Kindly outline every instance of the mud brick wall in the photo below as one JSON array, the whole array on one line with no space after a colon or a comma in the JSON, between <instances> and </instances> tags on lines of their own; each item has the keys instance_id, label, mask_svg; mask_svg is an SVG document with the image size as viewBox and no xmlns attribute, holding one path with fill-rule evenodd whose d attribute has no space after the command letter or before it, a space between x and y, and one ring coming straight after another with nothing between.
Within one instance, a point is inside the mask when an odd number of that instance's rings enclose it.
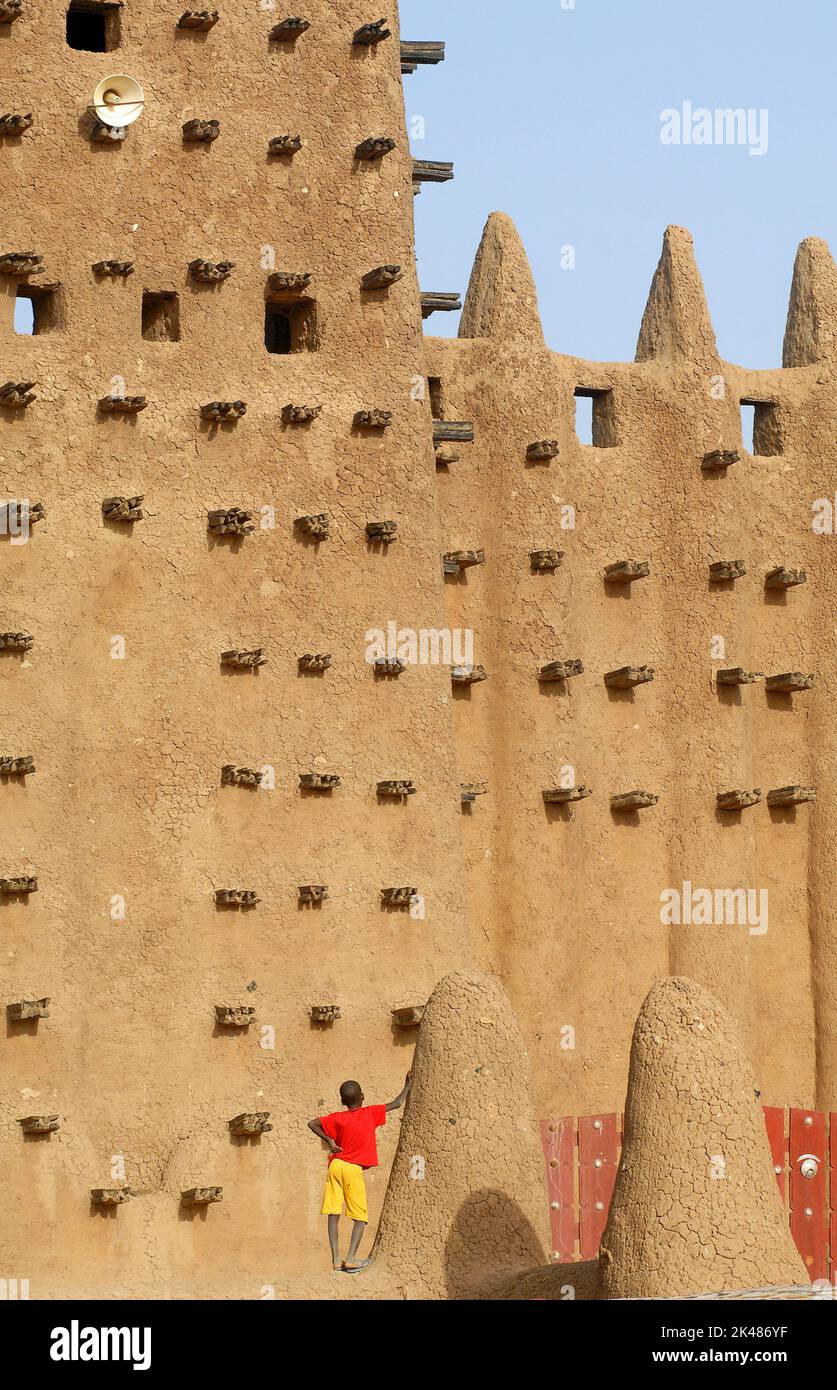
<instances>
[{"instance_id":1,"label":"mud brick wall","mask_svg":"<svg viewBox=\"0 0 837 1390\"><path fill-rule=\"evenodd\" d=\"M36 893L0 895L0 1004L50 998L48 1017L6 1022L0 1057L0 1167L6 1177L0 1272L30 1278L33 1298L62 1286L253 1288L322 1268L321 1162L304 1120L336 1105L338 1083L354 1075L376 1101L397 1093L416 1038L390 1011L423 1004L443 974L475 964L499 976L520 1019L540 1116L622 1109L633 1019L656 977L686 974L720 997L739 1022L766 1105L837 1106L835 1008L834 533L816 499L834 499L837 271L823 242L804 241L795 268L782 370L748 371L720 359L689 234L669 228L632 363L587 362L546 348L526 255L508 218L489 218L456 341L423 337L395 4L386 4L389 39L353 46L356 29L379 17L352 0L310 0L310 28L294 42L269 39L281 11L229 0L208 32L177 28L178 5L120 5L118 48L100 54L67 47L64 3L23 4L20 17L0 25L0 112L32 114L32 126L0 138L0 254L34 250L42 273L0 274L0 386L34 384L29 405L0 390L0 499L44 506L27 539L0 537L0 631L31 634L31 648L0 651L3 758L32 757L36 772L0 777L0 878L37 877ZM377 678L367 660L368 633L392 623L411 632L469 632L488 680L454 686L445 664L410 664L399 677ZM769 891L769 928L662 923L660 895L683 886ZM88 109L96 83L112 71L132 74L145 89L145 111L123 141L91 142ZM813 688L794 694L717 683L719 669L815 674ZM292 314L290 354L266 350L266 304ZM240 537L210 534L209 512L250 512L254 530ZM391 1120L370 1190L375 1221L399 1127ZM576 394L594 394L594 445L580 444L573 424ZM227 1121L244 1112L271 1115L263 1138L231 1138ZM128 1184L138 1197L109 1212L90 1204L90 1189ZM473 440L433 451L434 419L473 427ZM627 691L604 685L607 671L649 665L655 678ZM253 1007L255 1023L237 1032L217 1024L215 1005ZM18 292L36 295L37 334L14 333ZM179 1204L184 1189L223 1186L223 1201L200 1211ZM107 520L103 500L142 497L142 520ZM626 559L649 567L629 586L605 583L605 567ZM760 788L761 800L738 813L718 809L717 793ZM791 785L817 794L790 809L767 804L767 792ZM245 911L215 906L219 889L248 890L261 900ZM754 454L742 444L740 402L758 401ZM783 592L764 587L777 566L805 571L806 582ZM389 289L362 289L363 276L383 264L403 268ZM267 663L238 670L220 661L229 650L263 650ZM415 887L413 908L382 908L383 887ZM262 787L221 783L226 765L263 772ZM568 681L540 681L538 669L560 660L583 665ZM385 136L396 146L379 160L356 159L358 143ZM485 560L443 578L441 556L460 550ZM637 789L653 794L645 809L614 811L611 798ZM193 261L234 264L217 284L195 279ZM184 124L220 121L217 140L185 142ZM329 539L306 537L296 518L328 514ZM245 403L234 422L203 418L211 402ZM747 574L716 585L708 566L737 559ZM58 1116L58 1131L25 1136L19 1119ZM301 791L304 774L340 776L333 792ZM396 521L395 543L368 542L368 523ZM412 780L415 796L380 797L379 781ZM358 428L358 412L392 412L387 429ZM542 793L582 786L592 794L562 806ZM328 886L322 906L300 906L302 885ZM270 275L311 276L280 299ZM535 571L530 554L562 550L557 569ZM300 135L299 152L270 156L270 140ZM330 653L322 673L300 671L300 655ZM287 405L319 408L308 424L282 418ZM462 806L460 784L485 782L486 794ZM717 450L739 458L716 472L701 466ZM124 396L145 398L136 414L107 408ZM132 263L131 275L94 273L109 260ZM341 1017L316 1024L311 1008L334 1005Z\"/></svg>"},{"instance_id":2,"label":"mud brick wall","mask_svg":"<svg viewBox=\"0 0 837 1390\"><path fill-rule=\"evenodd\" d=\"M339 1082L357 1076L371 1101L399 1092L416 1032L392 1027L391 1008L424 1002L440 976L468 959L449 670L426 665L382 681L366 662L366 632L375 627L440 628L444 605L430 407L422 392L423 340L413 252L411 162L404 123L397 18L390 4L391 38L374 47L353 47L354 30L374 16L361 3L307 3L311 28L292 46L267 39L281 12L231 0L208 34L177 30L176 4L124 5L118 51L77 52L65 44L65 5L48 0L0 29L0 110L35 115L23 137L0 142L1 252L36 249L46 270L28 281L0 275L0 379L37 383L28 408L0 410L0 483L4 497L42 502L47 515L23 545L0 541L0 628L32 634L31 651L0 655L3 753L33 755L37 773L0 784L0 876L36 873L39 891L0 908L2 1003L50 996L49 1019L3 1027L0 1143L6 1190L1 1264L29 1272L33 1297L53 1280L249 1276L257 1289L272 1274L321 1267L323 1158L304 1121L337 1106ZM272 356L263 345L267 274L310 271L319 350ZM97 81L113 71L134 75L145 89L146 111L121 143L95 144L79 128ZM17 286L57 284L62 319L52 332L23 337L12 330ZM142 291L178 294L180 341L142 338ZM89 1189L112 1185L111 1155L125 1158L125 1180L142 1197L105 1216L90 1210ZM206 513L233 505L252 511L257 529L240 540L209 536ZM243 1111L270 1111L274 1131L260 1140L230 1140L226 1122ZM128 526L103 522L103 498L144 494L144 519ZM221 785L221 767L274 768L275 790ZM222 1184L224 1202L191 1217L178 1206L181 1189ZM215 1004L255 1006L257 1024L238 1034L216 1027ZM100 412L117 378L148 403L136 416ZM382 887L416 886L425 916L381 908ZM203 421L199 407L214 400L245 401L247 414L233 425ZM197 116L221 121L220 137L208 145L183 143L181 124ZM196 284L187 267L195 258L236 263L219 285ZM23 1138L17 1118L58 1112L62 1129L46 1139ZM222 651L262 647L269 661L257 671L221 668ZM252 911L216 910L216 889L255 889L261 901ZM317 546L300 537L295 518L326 511L332 536ZM389 292L362 292L361 277L386 262L404 267ZM386 133L397 147L378 164L355 160L356 144ZM366 522L395 518L399 539L387 549L366 544ZM378 780L412 777L419 791L404 802L377 798ZM339 773L343 784L329 795L299 791L300 774ZM374 1219L398 1130L392 1123L382 1141L383 1169L370 1183ZM358 432L353 417L367 408L393 412L387 431ZM292 159L268 158L270 138L300 133L303 147ZM289 402L323 407L309 427L282 423ZM90 267L106 258L134 261L129 278L100 278ZM298 656L326 651L334 659L323 675L299 673ZM300 908L298 885L328 885L322 908ZM311 1025L309 1008L327 1002L342 1009L333 1026Z\"/></svg>"},{"instance_id":3,"label":"mud brick wall","mask_svg":"<svg viewBox=\"0 0 837 1390\"><path fill-rule=\"evenodd\" d=\"M720 360L689 233L668 229L632 364L586 362L546 348L526 254L509 219L495 213L485 229L457 340L430 340L427 361L448 419L472 421L476 437L438 477L444 547L484 548L486 563L445 581L450 626L473 628L475 655L490 679L456 696L453 716L461 762L491 790L462 822L475 950L480 964L500 974L514 1002L532 1058L539 1112L594 1094L616 1110L624 1094L631 1030L637 1007L655 978L672 972L700 981L728 1005L742 1028L768 1104L831 1107L837 1093L833 912L834 768L833 749L835 538L827 523L835 496L834 383L837 271L824 242L803 241L794 272L782 370L750 371ZM686 883L713 890L768 890L767 931L737 923L663 923L661 895ZM736 688L718 685L717 671L737 667L764 674L814 673L814 688L795 694L773 693L762 680ZM575 427L575 394L596 392L593 445L580 444ZM605 567L625 559L649 563L649 576L626 586L606 583ZM655 678L628 691L604 685L607 671L652 666ZM790 784L815 789L816 800L789 807L767 805L768 792ZM538 682L538 668L557 660L581 660L584 673L559 683ZM717 793L759 787L762 800L739 813L718 809ZM765 576L777 566L804 570L807 582L782 592L766 588ZM640 788L660 799L644 810L615 812L610 798ZM593 794L568 806L545 803L543 790L585 785ZM743 446L740 403L758 401L754 455ZM722 560L742 560L747 575L721 584L710 581L709 565ZM533 572L529 553L548 547L565 552L555 572ZM543 463L526 457L532 442L556 440L561 453ZM719 472L703 468L704 457L721 449L739 460Z\"/></svg>"}]
</instances>

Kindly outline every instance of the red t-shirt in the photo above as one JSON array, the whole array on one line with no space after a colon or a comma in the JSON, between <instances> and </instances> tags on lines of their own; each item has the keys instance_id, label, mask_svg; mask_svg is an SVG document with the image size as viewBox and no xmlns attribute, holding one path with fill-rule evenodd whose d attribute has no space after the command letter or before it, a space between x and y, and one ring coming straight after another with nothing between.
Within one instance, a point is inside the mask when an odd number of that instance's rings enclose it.
<instances>
[{"instance_id":1,"label":"red t-shirt","mask_svg":"<svg viewBox=\"0 0 837 1390\"><path fill-rule=\"evenodd\" d=\"M386 1105L375 1105L352 1110L341 1111L319 1118L325 1133L341 1147L341 1153L329 1155L329 1164L334 1157L366 1169L377 1166L376 1129L386 1123Z\"/></svg>"}]
</instances>

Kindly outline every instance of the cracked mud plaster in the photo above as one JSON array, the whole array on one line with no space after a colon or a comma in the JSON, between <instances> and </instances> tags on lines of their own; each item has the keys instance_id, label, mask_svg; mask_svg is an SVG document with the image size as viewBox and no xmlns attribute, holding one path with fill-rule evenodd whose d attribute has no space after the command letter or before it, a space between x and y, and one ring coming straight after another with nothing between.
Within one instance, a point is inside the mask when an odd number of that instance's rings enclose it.
<instances>
[{"instance_id":1,"label":"cracked mud plaster","mask_svg":"<svg viewBox=\"0 0 837 1390\"><path fill-rule=\"evenodd\" d=\"M658 981L645 1000L634 1028L622 1153L610 1215L601 1243L602 1296L638 1298L809 1282L803 1260L795 1248L775 1180L755 1080L738 1031L728 1012L699 985L679 977Z\"/></svg>"},{"instance_id":2,"label":"cracked mud plaster","mask_svg":"<svg viewBox=\"0 0 837 1390\"><path fill-rule=\"evenodd\" d=\"M485 974L455 973L442 980L432 994L422 1021L413 1066L413 1084L390 1177L376 1243L376 1264L385 1266L413 1297L462 1297L498 1274L526 1267L542 1258L546 1232L540 1143L533 1119L526 1054L513 1010L499 983ZM411 1158L424 1157L424 1180L415 1180Z\"/></svg>"}]
</instances>

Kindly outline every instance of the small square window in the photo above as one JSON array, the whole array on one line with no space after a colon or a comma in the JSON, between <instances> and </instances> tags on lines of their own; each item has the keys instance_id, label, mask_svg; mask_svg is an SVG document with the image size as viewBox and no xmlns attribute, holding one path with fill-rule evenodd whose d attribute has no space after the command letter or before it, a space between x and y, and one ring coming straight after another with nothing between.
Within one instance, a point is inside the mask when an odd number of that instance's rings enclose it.
<instances>
[{"instance_id":1,"label":"small square window","mask_svg":"<svg viewBox=\"0 0 837 1390\"><path fill-rule=\"evenodd\" d=\"M304 351L315 351L319 348L316 302L310 299L301 299L282 303L268 302L265 307L264 340L266 350L271 354L287 355Z\"/></svg>"},{"instance_id":2,"label":"small square window","mask_svg":"<svg viewBox=\"0 0 837 1390\"><path fill-rule=\"evenodd\" d=\"M114 4L96 3L96 0L71 0L66 16L66 37L68 46L75 50L104 53L120 47L120 5Z\"/></svg>"},{"instance_id":3,"label":"small square window","mask_svg":"<svg viewBox=\"0 0 837 1390\"><path fill-rule=\"evenodd\" d=\"M154 292L144 291L142 301L142 338L154 342L175 342L180 341L179 302L177 294L173 292Z\"/></svg>"},{"instance_id":4,"label":"small square window","mask_svg":"<svg viewBox=\"0 0 837 1390\"><path fill-rule=\"evenodd\" d=\"M54 331L62 325L62 308L59 288L55 286L44 286L26 285L18 288L14 304L14 326L16 334L38 336Z\"/></svg>"}]
</instances>

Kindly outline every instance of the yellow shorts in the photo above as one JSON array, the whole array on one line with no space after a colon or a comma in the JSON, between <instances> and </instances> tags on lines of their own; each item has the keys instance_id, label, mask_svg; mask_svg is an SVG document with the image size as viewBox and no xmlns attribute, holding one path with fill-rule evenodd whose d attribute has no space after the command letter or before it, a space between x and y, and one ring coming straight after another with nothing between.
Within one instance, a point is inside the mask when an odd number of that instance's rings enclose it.
<instances>
[{"instance_id":1,"label":"yellow shorts","mask_svg":"<svg viewBox=\"0 0 837 1390\"><path fill-rule=\"evenodd\" d=\"M321 1215L342 1215L344 1199L348 1216L353 1221L368 1222L368 1209L363 1169L357 1165L348 1163L335 1157L330 1163L328 1169L321 1211Z\"/></svg>"}]
</instances>

